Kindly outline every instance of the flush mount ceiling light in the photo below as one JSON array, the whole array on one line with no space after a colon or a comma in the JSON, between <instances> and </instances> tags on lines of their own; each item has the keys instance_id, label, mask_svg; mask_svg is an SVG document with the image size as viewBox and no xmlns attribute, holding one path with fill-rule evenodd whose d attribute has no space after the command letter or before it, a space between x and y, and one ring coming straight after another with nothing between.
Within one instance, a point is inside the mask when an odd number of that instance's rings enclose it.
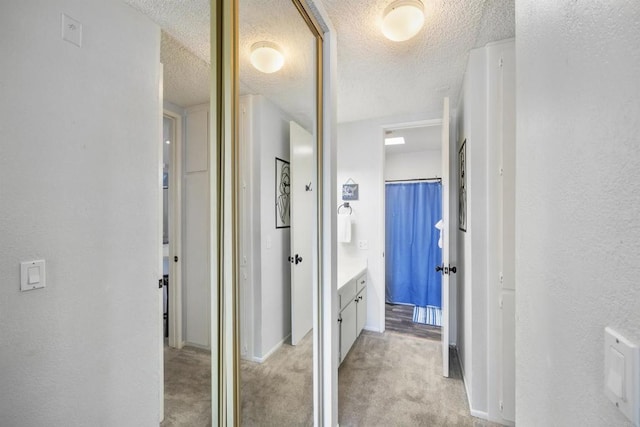
<instances>
[{"instance_id":1,"label":"flush mount ceiling light","mask_svg":"<svg viewBox=\"0 0 640 427\"><path fill-rule=\"evenodd\" d=\"M391 137L389 138L385 138L385 145L389 146L390 145L400 145L405 144L405 140L404 137Z\"/></svg>"},{"instance_id":2,"label":"flush mount ceiling light","mask_svg":"<svg viewBox=\"0 0 640 427\"><path fill-rule=\"evenodd\" d=\"M421 1L417 0L396 0L386 8L383 16L382 29L383 34L392 41L404 41L408 40L417 34L424 24L424 7Z\"/></svg>"},{"instance_id":3,"label":"flush mount ceiling light","mask_svg":"<svg viewBox=\"0 0 640 427\"><path fill-rule=\"evenodd\" d=\"M279 48L275 43L265 41L261 41L252 45L251 50L250 61L255 68L264 73L273 73L281 69L284 64L284 57Z\"/></svg>"}]
</instances>

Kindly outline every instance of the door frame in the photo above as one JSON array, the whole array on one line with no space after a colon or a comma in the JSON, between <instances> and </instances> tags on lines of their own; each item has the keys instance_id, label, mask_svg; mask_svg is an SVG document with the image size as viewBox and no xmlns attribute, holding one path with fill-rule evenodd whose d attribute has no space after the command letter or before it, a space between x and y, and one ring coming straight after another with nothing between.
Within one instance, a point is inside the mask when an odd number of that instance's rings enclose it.
<instances>
[{"instance_id":1,"label":"door frame","mask_svg":"<svg viewBox=\"0 0 640 427\"><path fill-rule=\"evenodd\" d=\"M381 239L383 251L383 262L381 268L382 273L381 277L384 283L386 275L386 231L385 227L386 221L385 179L386 161L386 157L384 141L386 135L385 132L391 130L407 129L438 126L442 126L442 119L426 119L420 120L387 124L380 126L381 143L379 145L381 152L382 165L381 167L380 198L382 207L382 211L378 228ZM385 298L382 297L378 309L382 327L380 332L384 332L386 329Z\"/></svg>"},{"instance_id":2,"label":"door frame","mask_svg":"<svg viewBox=\"0 0 640 427\"><path fill-rule=\"evenodd\" d=\"M183 146L182 141L183 117L177 113L164 109L162 115L174 120L174 135L170 147L171 164L169 178L169 267L168 304L168 322L169 332L168 345L173 348L181 349L184 345L183 334L182 301L182 183L182 150ZM172 262L173 257L178 257L178 262Z\"/></svg>"}]
</instances>

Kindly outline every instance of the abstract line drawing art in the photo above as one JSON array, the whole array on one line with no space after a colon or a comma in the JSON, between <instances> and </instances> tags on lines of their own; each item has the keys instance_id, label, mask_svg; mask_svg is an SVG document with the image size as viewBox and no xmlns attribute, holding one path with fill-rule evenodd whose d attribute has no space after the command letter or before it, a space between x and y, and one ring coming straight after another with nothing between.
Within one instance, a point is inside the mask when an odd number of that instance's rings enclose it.
<instances>
[{"instance_id":1,"label":"abstract line drawing art","mask_svg":"<svg viewBox=\"0 0 640 427\"><path fill-rule=\"evenodd\" d=\"M276 157L276 165L275 170L276 174L275 179L276 209L276 228L286 228L290 227L290 167L289 162Z\"/></svg>"}]
</instances>

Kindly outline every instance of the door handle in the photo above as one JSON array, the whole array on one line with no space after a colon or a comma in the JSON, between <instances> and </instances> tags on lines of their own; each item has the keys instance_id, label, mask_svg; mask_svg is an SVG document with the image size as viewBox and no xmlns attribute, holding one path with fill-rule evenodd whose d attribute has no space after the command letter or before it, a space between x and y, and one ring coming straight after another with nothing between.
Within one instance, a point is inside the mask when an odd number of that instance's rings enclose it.
<instances>
[{"instance_id":1,"label":"door handle","mask_svg":"<svg viewBox=\"0 0 640 427\"><path fill-rule=\"evenodd\" d=\"M450 273L456 274L455 273L457 272L457 268L454 266L450 266L449 269Z\"/></svg>"},{"instance_id":2,"label":"door handle","mask_svg":"<svg viewBox=\"0 0 640 427\"><path fill-rule=\"evenodd\" d=\"M303 261L302 257L301 257L297 254L295 254L295 260L294 258L295 265L296 265L302 262Z\"/></svg>"},{"instance_id":3,"label":"door handle","mask_svg":"<svg viewBox=\"0 0 640 427\"><path fill-rule=\"evenodd\" d=\"M444 265L439 265L435 267L435 271L438 272L440 272L444 270Z\"/></svg>"}]
</instances>

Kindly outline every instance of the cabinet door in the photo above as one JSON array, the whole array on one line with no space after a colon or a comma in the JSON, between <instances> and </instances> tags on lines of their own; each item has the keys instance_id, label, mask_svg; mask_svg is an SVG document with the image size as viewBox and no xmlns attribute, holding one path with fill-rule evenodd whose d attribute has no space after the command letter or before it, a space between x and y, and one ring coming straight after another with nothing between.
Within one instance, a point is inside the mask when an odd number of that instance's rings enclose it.
<instances>
[{"instance_id":1,"label":"cabinet door","mask_svg":"<svg viewBox=\"0 0 640 427\"><path fill-rule=\"evenodd\" d=\"M360 292L356 298L357 304L356 322L356 326L357 336L359 336L364 327L366 322L367 312L367 291L365 286Z\"/></svg>"},{"instance_id":2,"label":"cabinet door","mask_svg":"<svg viewBox=\"0 0 640 427\"><path fill-rule=\"evenodd\" d=\"M357 336L356 331L356 310L356 303L352 300L342 311L340 315L342 320L340 324L340 353L341 357L340 362L343 361L354 342Z\"/></svg>"}]
</instances>

